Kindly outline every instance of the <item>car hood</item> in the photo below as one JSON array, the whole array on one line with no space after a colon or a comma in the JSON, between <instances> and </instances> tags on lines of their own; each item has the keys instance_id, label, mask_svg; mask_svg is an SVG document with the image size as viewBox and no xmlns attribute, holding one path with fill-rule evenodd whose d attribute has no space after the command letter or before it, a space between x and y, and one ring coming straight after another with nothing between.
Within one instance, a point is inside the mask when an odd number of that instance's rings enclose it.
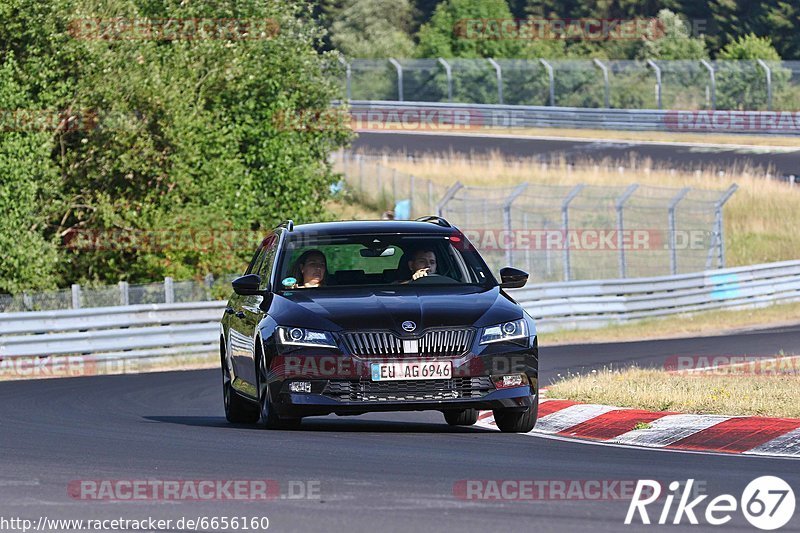
<instances>
[{"instance_id":1,"label":"car hood","mask_svg":"<svg viewBox=\"0 0 800 533\"><path fill-rule=\"evenodd\" d=\"M445 288L424 287L420 288L405 287L382 290L358 288L293 291L276 295L271 304L269 314L280 325L336 330L390 329L402 333L401 324L405 321L414 321L417 327L416 331L432 327L465 326L481 327L522 317L522 309L497 287L489 288L469 286L455 288L451 286Z\"/></svg>"}]
</instances>

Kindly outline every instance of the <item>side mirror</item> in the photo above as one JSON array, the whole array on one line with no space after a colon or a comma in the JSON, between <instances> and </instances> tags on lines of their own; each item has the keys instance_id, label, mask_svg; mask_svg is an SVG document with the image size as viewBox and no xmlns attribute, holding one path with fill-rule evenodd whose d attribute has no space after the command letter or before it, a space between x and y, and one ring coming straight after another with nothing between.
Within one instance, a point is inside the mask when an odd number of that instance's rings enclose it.
<instances>
[{"instance_id":1,"label":"side mirror","mask_svg":"<svg viewBox=\"0 0 800 533\"><path fill-rule=\"evenodd\" d=\"M232 281L232 286L235 293L242 296L253 295L260 295L264 292L260 290L261 278L258 274L249 274L237 278Z\"/></svg>"},{"instance_id":2,"label":"side mirror","mask_svg":"<svg viewBox=\"0 0 800 533\"><path fill-rule=\"evenodd\" d=\"M528 273L512 267L505 267L500 270L501 282L501 288L520 288L525 286L529 277Z\"/></svg>"}]
</instances>

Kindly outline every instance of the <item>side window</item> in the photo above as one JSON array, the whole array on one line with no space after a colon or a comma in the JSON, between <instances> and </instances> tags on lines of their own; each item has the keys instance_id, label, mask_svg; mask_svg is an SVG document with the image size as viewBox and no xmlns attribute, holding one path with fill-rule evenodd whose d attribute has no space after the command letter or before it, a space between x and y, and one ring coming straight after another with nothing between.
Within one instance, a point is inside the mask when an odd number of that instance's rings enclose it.
<instances>
[{"instance_id":1,"label":"side window","mask_svg":"<svg viewBox=\"0 0 800 533\"><path fill-rule=\"evenodd\" d=\"M247 275L258 271L257 267L260 263L263 258L266 249L263 242L259 247L255 253L246 270L244 274Z\"/></svg>"},{"instance_id":2,"label":"side window","mask_svg":"<svg viewBox=\"0 0 800 533\"><path fill-rule=\"evenodd\" d=\"M273 236L265 247L265 252L258 271L262 281L262 285L266 285L269 281L274 267L277 251L279 239L275 236Z\"/></svg>"}]
</instances>

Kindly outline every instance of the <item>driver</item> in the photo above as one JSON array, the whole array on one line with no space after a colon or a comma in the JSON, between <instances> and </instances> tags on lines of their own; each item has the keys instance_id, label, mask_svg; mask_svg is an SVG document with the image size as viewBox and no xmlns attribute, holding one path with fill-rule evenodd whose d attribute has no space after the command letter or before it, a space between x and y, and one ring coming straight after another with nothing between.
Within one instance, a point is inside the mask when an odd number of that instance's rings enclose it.
<instances>
[{"instance_id":1,"label":"driver","mask_svg":"<svg viewBox=\"0 0 800 533\"><path fill-rule=\"evenodd\" d=\"M297 280L296 285L292 288L307 288L318 287L324 285L326 280L327 264L325 255L319 250L314 249L304 252L297 260L293 272L294 276Z\"/></svg>"},{"instance_id":2,"label":"driver","mask_svg":"<svg viewBox=\"0 0 800 533\"><path fill-rule=\"evenodd\" d=\"M437 260L434 251L427 249L417 249L411 256L411 258L408 262L409 269L412 273L412 278L405 283L436 273Z\"/></svg>"}]
</instances>

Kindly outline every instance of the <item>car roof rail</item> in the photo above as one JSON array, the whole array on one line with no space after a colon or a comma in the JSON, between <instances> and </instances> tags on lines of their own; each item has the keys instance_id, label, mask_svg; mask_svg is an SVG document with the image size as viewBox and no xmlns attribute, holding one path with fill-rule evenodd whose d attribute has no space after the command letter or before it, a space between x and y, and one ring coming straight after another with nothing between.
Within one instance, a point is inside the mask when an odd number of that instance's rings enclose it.
<instances>
[{"instance_id":1,"label":"car roof rail","mask_svg":"<svg viewBox=\"0 0 800 533\"><path fill-rule=\"evenodd\" d=\"M428 216L424 216L416 219L415 221L424 222L430 222L438 225L444 227L453 227L447 220L442 217L431 215Z\"/></svg>"},{"instance_id":2,"label":"car roof rail","mask_svg":"<svg viewBox=\"0 0 800 533\"><path fill-rule=\"evenodd\" d=\"M287 231L292 232L294 227L294 225L293 221L294 220L288 219L279 224L278 227L282 227L287 229Z\"/></svg>"}]
</instances>

